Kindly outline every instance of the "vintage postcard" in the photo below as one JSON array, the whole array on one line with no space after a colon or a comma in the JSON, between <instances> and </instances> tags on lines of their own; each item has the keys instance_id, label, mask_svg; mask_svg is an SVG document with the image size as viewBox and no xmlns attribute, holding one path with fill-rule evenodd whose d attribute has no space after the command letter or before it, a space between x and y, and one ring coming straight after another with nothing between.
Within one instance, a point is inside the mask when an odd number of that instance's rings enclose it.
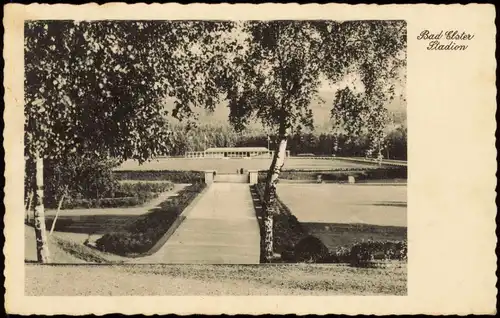
<instances>
[{"instance_id":1,"label":"vintage postcard","mask_svg":"<svg viewBox=\"0 0 500 318\"><path fill-rule=\"evenodd\" d=\"M432 5L164 4L133 4L82 5L10 4L4 6L4 71L5 229L5 305L7 313L30 314L267 314L495 314L496 296L495 114L496 110L495 7L490 5Z\"/></svg>"}]
</instances>

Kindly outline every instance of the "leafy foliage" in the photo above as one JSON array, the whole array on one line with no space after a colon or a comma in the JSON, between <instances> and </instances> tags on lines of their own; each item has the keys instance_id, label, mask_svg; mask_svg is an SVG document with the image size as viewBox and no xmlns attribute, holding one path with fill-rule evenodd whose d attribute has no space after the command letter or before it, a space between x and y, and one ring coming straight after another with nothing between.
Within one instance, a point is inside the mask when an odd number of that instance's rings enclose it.
<instances>
[{"instance_id":1,"label":"leafy foliage","mask_svg":"<svg viewBox=\"0 0 500 318\"><path fill-rule=\"evenodd\" d=\"M99 156L77 156L72 153L67 156L59 159L47 159L44 168L44 172L45 186L44 190L45 204L52 208L56 207L62 195L65 195L67 199L74 198L82 198L95 200L107 197L111 197L118 186L117 182L113 176L112 169L118 165L118 161L97 157ZM25 193L29 193L29 191L34 189L35 171L33 161L29 159L27 161L25 179Z\"/></svg>"},{"instance_id":2,"label":"leafy foliage","mask_svg":"<svg viewBox=\"0 0 500 318\"><path fill-rule=\"evenodd\" d=\"M242 129L253 116L260 119L265 126L277 129L290 129L311 128L313 123L310 106L311 100L320 100L319 93L320 86L325 79L334 84L338 84L348 75L357 74L364 87L363 92L367 103L363 103L364 107L370 108L373 121L368 123L375 129L382 118L376 118L376 115L383 113L381 105L394 94L394 81L405 61L406 34L404 21L347 21L343 22L310 20L312 21L248 21L241 27L247 35L242 41L241 49L242 55L232 60L235 65L228 77L228 93L230 112L230 120L237 129ZM352 115L349 124L359 119Z\"/></svg>"},{"instance_id":3,"label":"leafy foliage","mask_svg":"<svg viewBox=\"0 0 500 318\"><path fill-rule=\"evenodd\" d=\"M221 64L225 60L218 56L230 48L229 42L220 40L231 28L232 22L171 21L42 21L26 21L25 30L25 75L26 150L29 157L38 152L47 158L61 158L68 153L88 150L118 158L144 161L153 156L168 153L172 143L171 132L165 122L166 114L159 101L167 96L174 98L176 106L172 115L178 118L190 117L193 107L214 107L219 97L217 80L223 70Z\"/></svg>"}]
</instances>

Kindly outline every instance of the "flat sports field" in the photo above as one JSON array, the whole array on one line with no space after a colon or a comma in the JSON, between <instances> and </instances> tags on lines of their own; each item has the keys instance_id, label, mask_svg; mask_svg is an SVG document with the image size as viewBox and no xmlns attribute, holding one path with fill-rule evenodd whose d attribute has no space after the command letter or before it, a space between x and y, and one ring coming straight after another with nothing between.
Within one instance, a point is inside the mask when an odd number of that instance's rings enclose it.
<instances>
[{"instance_id":1,"label":"flat sports field","mask_svg":"<svg viewBox=\"0 0 500 318\"><path fill-rule=\"evenodd\" d=\"M195 170L199 171L204 170L215 170L220 173L235 173L237 169L254 170L267 170L271 163L271 159L199 159L177 158L160 158L140 165L135 161L126 161L116 170ZM287 158L285 161L284 169L311 169L324 170L354 168L361 168L372 167L377 164L355 162L339 159L321 159L299 158Z\"/></svg>"},{"instance_id":2,"label":"flat sports field","mask_svg":"<svg viewBox=\"0 0 500 318\"><path fill-rule=\"evenodd\" d=\"M407 226L407 217L406 213L407 207L406 186L374 185L318 184L278 184L278 194L284 203L289 206L295 216L302 222L349 223L358 223L388 226Z\"/></svg>"},{"instance_id":3,"label":"flat sports field","mask_svg":"<svg viewBox=\"0 0 500 318\"><path fill-rule=\"evenodd\" d=\"M370 185L366 184L360 185L336 184L278 184L278 194L280 198L308 231L322 240L331 250L341 246L347 246L363 240L404 240L407 235L407 185Z\"/></svg>"}]
</instances>

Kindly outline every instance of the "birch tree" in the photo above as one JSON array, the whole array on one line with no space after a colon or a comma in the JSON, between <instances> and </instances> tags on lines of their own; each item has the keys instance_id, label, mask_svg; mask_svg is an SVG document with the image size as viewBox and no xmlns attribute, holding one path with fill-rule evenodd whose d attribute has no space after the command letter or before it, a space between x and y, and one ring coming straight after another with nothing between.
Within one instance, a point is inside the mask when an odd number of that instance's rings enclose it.
<instances>
[{"instance_id":1,"label":"birch tree","mask_svg":"<svg viewBox=\"0 0 500 318\"><path fill-rule=\"evenodd\" d=\"M243 27L244 43L240 48L240 54L233 59L234 67L228 75L226 83L230 110L230 121L238 129L243 129L251 119L258 119L273 132L277 139L274 155L267 175L263 206L265 235L264 233L265 248L264 255L267 261L271 261L273 257L273 217L276 212L276 187L285 159L288 138L291 132L302 127L313 129L313 118L310 106L315 99L322 102L318 92L325 81L335 85L341 83L347 75L354 74L361 78L363 85L362 91L368 103L363 105L373 110L370 114L376 114L385 97L380 98L380 94L390 95L391 88L386 85L398 68L405 63L404 51L406 44L406 24L402 21L353 21L341 22L312 20L310 21L248 21ZM341 108L333 97L328 102L334 110ZM344 121L348 125L352 123L362 124L346 113L351 120ZM378 127L376 121L380 118L375 118L373 125Z\"/></svg>"},{"instance_id":2,"label":"birch tree","mask_svg":"<svg viewBox=\"0 0 500 318\"><path fill-rule=\"evenodd\" d=\"M43 197L43 159L58 159L70 153L84 155L92 152L114 158L135 159L142 163L152 157L168 153L173 143L169 126L165 124L167 114L160 101L167 96L175 100L175 107L171 115L180 119L191 117L193 107L213 108L218 103L219 89L217 83L221 59L218 55L229 47L225 42L220 40L233 23L226 22L177 21L26 21L25 31L25 148L27 156L36 162L36 191L35 228L38 262L50 262L45 225Z\"/></svg>"}]
</instances>

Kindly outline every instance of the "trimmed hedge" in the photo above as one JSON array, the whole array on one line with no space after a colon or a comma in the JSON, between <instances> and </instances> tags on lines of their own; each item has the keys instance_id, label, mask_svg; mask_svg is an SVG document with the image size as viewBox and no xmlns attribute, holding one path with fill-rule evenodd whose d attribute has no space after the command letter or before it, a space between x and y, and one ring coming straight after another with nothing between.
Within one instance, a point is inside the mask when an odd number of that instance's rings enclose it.
<instances>
[{"instance_id":1,"label":"trimmed hedge","mask_svg":"<svg viewBox=\"0 0 500 318\"><path fill-rule=\"evenodd\" d=\"M109 208L126 207L130 207L138 205L145 202L137 197L119 197L117 198L105 198L96 200L82 199L72 199L67 201L63 203L63 209L76 209L81 208L85 209L94 208Z\"/></svg>"},{"instance_id":2,"label":"trimmed hedge","mask_svg":"<svg viewBox=\"0 0 500 318\"><path fill-rule=\"evenodd\" d=\"M204 183L195 183L185 188L179 192L177 196L170 198L152 211L140 217L122 231L107 233L96 241L96 246L99 250L125 256L131 256L148 252L154 245L168 230L177 218L182 212L206 186Z\"/></svg>"},{"instance_id":3,"label":"trimmed hedge","mask_svg":"<svg viewBox=\"0 0 500 318\"><path fill-rule=\"evenodd\" d=\"M200 171L187 171L165 170L143 170L139 171L117 170L112 172L117 180L141 180L148 181L167 180L176 183L193 183L204 182L204 172Z\"/></svg>"},{"instance_id":4,"label":"trimmed hedge","mask_svg":"<svg viewBox=\"0 0 500 318\"><path fill-rule=\"evenodd\" d=\"M331 170L325 170L321 171L317 170L283 170L280 174L280 179L289 180L303 180L316 182L321 174L321 179L327 181L347 181L348 176L354 176L356 180L372 180L395 179L407 179L407 167L377 167L375 168L364 169L354 168L350 168ZM259 171L258 176L258 182L265 182L267 175L267 171Z\"/></svg>"},{"instance_id":5,"label":"trimmed hedge","mask_svg":"<svg viewBox=\"0 0 500 318\"><path fill-rule=\"evenodd\" d=\"M145 203L157 197L162 192L171 191L174 186L172 182L165 181L167 182L151 183L146 183L142 182L134 183L125 183L119 184L113 195L116 197L110 198L95 199L73 198L69 198L63 202L62 209L93 208L113 208L137 206Z\"/></svg>"},{"instance_id":6,"label":"trimmed hedge","mask_svg":"<svg viewBox=\"0 0 500 318\"><path fill-rule=\"evenodd\" d=\"M174 185L171 181L166 181L164 182L139 182L121 183L119 186L119 190L126 193L135 193L146 192L159 193L169 191L173 189Z\"/></svg>"}]
</instances>

